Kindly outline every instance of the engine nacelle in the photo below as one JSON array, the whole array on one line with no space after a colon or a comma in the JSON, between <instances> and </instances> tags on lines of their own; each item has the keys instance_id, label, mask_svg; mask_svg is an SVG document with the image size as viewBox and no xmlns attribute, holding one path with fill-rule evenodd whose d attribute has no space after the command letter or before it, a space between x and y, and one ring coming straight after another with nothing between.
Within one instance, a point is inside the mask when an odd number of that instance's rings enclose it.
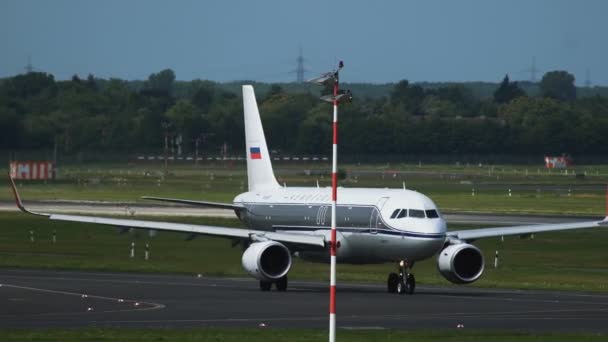
<instances>
[{"instance_id":1,"label":"engine nacelle","mask_svg":"<svg viewBox=\"0 0 608 342\"><path fill-rule=\"evenodd\" d=\"M438 269L442 276L452 283L461 284L466 284L471 283L480 278L484 270L484 258L482 252L476 247L469 244L462 243L460 244L450 245L442 250L439 255L437 261Z\"/></svg>"},{"instance_id":2,"label":"engine nacelle","mask_svg":"<svg viewBox=\"0 0 608 342\"><path fill-rule=\"evenodd\" d=\"M265 241L251 244L245 251L242 256L242 265L248 274L259 280L270 281L276 280L286 275L290 269L292 262L291 254L288 248L279 242L273 241Z\"/></svg>"}]
</instances>

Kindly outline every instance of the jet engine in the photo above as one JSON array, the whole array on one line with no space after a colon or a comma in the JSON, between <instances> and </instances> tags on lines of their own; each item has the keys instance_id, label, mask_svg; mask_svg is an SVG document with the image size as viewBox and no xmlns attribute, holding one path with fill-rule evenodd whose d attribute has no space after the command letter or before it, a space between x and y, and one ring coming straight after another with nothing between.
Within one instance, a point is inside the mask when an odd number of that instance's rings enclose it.
<instances>
[{"instance_id":1,"label":"jet engine","mask_svg":"<svg viewBox=\"0 0 608 342\"><path fill-rule=\"evenodd\" d=\"M273 241L264 241L251 244L245 251L242 256L242 265L248 274L259 280L268 281L274 281L286 275L290 269L292 262L291 254L288 248L279 242Z\"/></svg>"},{"instance_id":2,"label":"jet engine","mask_svg":"<svg viewBox=\"0 0 608 342\"><path fill-rule=\"evenodd\" d=\"M452 283L461 284L466 284L471 283L480 278L484 270L484 258L482 253L476 246L464 243L458 244L450 245L442 250L439 255L437 260L438 269L442 276Z\"/></svg>"}]
</instances>

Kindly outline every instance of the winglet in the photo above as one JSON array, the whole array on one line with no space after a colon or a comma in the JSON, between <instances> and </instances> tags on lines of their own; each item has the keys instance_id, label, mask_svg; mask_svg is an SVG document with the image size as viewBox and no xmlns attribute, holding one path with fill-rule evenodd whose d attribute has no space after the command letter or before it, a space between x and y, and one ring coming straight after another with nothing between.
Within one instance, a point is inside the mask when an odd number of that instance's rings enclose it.
<instances>
[{"instance_id":1,"label":"winglet","mask_svg":"<svg viewBox=\"0 0 608 342\"><path fill-rule=\"evenodd\" d=\"M21 211L29 214L46 216L50 216L49 214L39 213L33 212L25 208L21 199L15 183L13 178L12 177L9 172L8 176L11 183L11 185L16 204L17 206Z\"/></svg>"}]
</instances>

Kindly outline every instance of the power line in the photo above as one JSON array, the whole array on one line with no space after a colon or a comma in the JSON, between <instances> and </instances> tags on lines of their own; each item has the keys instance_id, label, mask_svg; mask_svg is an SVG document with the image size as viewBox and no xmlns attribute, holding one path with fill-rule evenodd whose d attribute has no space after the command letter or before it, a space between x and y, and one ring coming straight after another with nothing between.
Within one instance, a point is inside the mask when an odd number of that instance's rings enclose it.
<instances>
[{"instance_id":1,"label":"power line","mask_svg":"<svg viewBox=\"0 0 608 342\"><path fill-rule=\"evenodd\" d=\"M31 57L29 54L28 57L27 63L25 67L25 70L27 74L32 73L34 70L34 68L31 62Z\"/></svg>"},{"instance_id":2,"label":"power line","mask_svg":"<svg viewBox=\"0 0 608 342\"><path fill-rule=\"evenodd\" d=\"M536 58L534 57L532 57L532 62L530 68L522 70L522 72L530 73L530 82L534 82L533 83L537 82L537 73L542 72L542 70L538 69L536 65Z\"/></svg>"},{"instance_id":3,"label":"power line","mask_svg":"<svg viewBox=\"0 0 608 342\"><path fill-rule=\"evenodd\" d=\"M296 71L295 69L296 77L296 82L299 83L304 83L305 79L305 72L307 71L304 66L304 62L305 60L303 56L302 48L300 45L299 50L299 54L296 60Z\"/></svg>"}]
</instances>

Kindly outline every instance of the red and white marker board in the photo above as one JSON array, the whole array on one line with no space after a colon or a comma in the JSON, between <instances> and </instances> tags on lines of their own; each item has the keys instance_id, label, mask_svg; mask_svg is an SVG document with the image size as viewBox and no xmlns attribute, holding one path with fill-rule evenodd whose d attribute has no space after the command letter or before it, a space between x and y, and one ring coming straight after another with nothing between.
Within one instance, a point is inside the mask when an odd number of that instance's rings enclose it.
<instances>
[{"instance_id":1,"label":"red and white marker board","mask_svg":"<svg viewBox=\"0 0 608 342\"><path fill-rule=\"evenodd\" d=\"M14 161L10 163L10 174L13 179L24 180L46 180L54 178L54 166L52 162L48 161Z\"/></svg>"}]
</instances>

